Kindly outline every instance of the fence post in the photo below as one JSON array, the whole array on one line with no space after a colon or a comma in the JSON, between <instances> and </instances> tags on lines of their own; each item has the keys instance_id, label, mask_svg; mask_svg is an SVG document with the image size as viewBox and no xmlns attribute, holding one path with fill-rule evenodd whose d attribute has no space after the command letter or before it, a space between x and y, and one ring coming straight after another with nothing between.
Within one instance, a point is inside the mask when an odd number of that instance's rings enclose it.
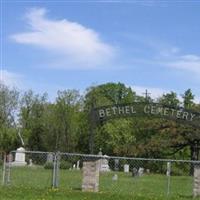
<instances>
[{"instance_id":1,"label":"fence post","mask_svg":"<svg viewBox=\"0 0 200 200\"><path fill-rule=\"evenodd\" d=\"M53 169L52 184L52 188L58 188L59 182L59 175L60 161L60 154L61 153L57 152L54 154L53 165Z\"/></svg>"},{"instance_id":2,"label":"fence post","mask_svg":"<svg viewBox=\"0 0 200 200\"><path fill-rule=\"evenodd\" d=\"M53 169L52 173L53 171L52 180L52 188L55 188L55 180L56 172L55 174L56 166L56 155L54 152L53 157Z\"/></svg>"},{"instance_id":3,"label":"fence post","mask_svg":"<svg viewBox=\"0 0 200 200\"><path fill-rule=\"evenodd\" d=\"M10 153L7 155L5 154L4 162L5 164L4 179L4 185L6 185L10 184L10 174L11 168L12 158L12 154Z\"/></svg>"},{"instance_id":4,"label":"fence post","mask_svg":"<svg viewBox=\"0 0 200 200\"><path fill-rule=\"evenodd\" d=\"M6 170L6 153L4 153L3 156L3 166L2 179L2 185L5 185L5 178L6 172L5 174Z\"/></svg>"},{"instance_id":5,"label":"fence post","mask_svg":"<svg viewBox=\"0 0 200 200\"><path fill-rule=\"evenodd\" d=\"M169 196L170 192L170 186L171 172L171 162L167 162L167 173L166 171L167 179L167 196Z\"/></svg>"}]
</instances>

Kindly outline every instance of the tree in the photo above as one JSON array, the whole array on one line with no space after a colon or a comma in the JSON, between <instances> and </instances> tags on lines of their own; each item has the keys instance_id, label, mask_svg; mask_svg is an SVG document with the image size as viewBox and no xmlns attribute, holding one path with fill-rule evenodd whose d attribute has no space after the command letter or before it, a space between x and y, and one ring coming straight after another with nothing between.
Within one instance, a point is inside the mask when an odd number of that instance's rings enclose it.
<instances>
[{"instance_id":1,"label":"tree","mask_svg":"<svg viewBox=\"0 0 200 200\"><path fill-rule=\"evenodd\" d=\"M186 132L186 144L190 146L191 156L190 154L191 160L198 160L199 158L200 140L199 131L197 129L193 128L187 129L183 128L183 131ZM197 110L196 109L197 107L195 106L194 99L194 93L193 95L191 89L189 89L185 91L185 92L182 96L184 101L183 102L184 108L189 109Z\"/></svg>"},{"instance_id":2,"label":"tree","mask_svg":"<svg viewBox=\"0 0 200 200\"><path fill-rule=\"evenodd\" d=\"M14 150L20 141L18 137L17 138L17 133L15 125L16 123L18 111L18 106L19 92L15 89L11 89L8 87L2 84L0 84L0 150L5 151Z\"/></svg>"},{"instance_id":3,"label":"tree","mask_svg":"<svg viewBox=\"0 0 200 200\"><path fill-rule=\"evenodd\" d=\"M199 132L196 128L189 125L181 124L171 120L157 119L148 119L144 120L141 118L139 123L138 130L135 135L136 139L137 147L135 151L136 152L141 155L147 157L151 156L156 157L171 157L175 158L183 159L183 155L185 159L190 159L194 160L198 158L198 154L194 152L197 145L199 138L200 140ZM158 103L163 104L168 106L177 107L182 105L177 97L176 93L172 92L162 96L158 101ZM191 93L191 91L187 90L184 95L185 99L184 104L186 108L193 106L193 109L196 109L194 102L192 100L194 96Z\"/></svg>"},{"instance_id":4,"label":"tree","mask_svg":"<svg viewBox=\"0 0 200 200\"><path fill-rule=\"evenodd\" d=\"M131 126L131 120L129 119L115 119L111 121L109 121L99 128L96 133L95 138L96 143L95 147L95 151L98 152L100 148L102 148L104 153L111 155L126 156L133 156L134 154L134 150L133 152L134 147L136 144L136 140L134 131Z\"/></svg>"},{"instance_id":5,"label":"tree","mask_svg":"<svg viewBox=\"0 0 200 200\"><path fill-rule=\"evenodd\" d=\"M85 106L90 109L92 104L93 104L94 107L104 106L114 104L130 103L135 101L136 99L136 94L132 90L130 87L126 87L124 84L120 83L107 83L105 84L99 85L95 87L94 86L87 89L87 92L85 96Z\"/></svg>"},{"instance_id":6,"label":"tree","mask_svg":"<svg viewBox=\"0 0 200 200\"><path fill-rule=\"evenodd\" d=\"M174 92L169 93L165 94L158 100L160 104L166 105L174 107L180 106L180 102L178 98L177 99L177 94Z\"/></svg>"},{"instance_id":7,"label":"tree","mask_svg":"<svg viewBox=\"0 0 200 200\"><path fill-rule=\"evenodd\" d=\"M111 132L109 128L109 130L100 129L95 130L96 125L92 123L94 119L92 117L91 110L97 107L114 104L131 103L135 101L136 99L136 94L132 90L130 87L126 87L124 84L120 83L105 83L107 84L97 85L99 86L89 88L85 96L85 105L84 109L88 116L88 124L90 124L90 127L88 127L89 134L90 136L89 140L90 148L90 152L93 152L94 149L97 152L100 147L97 145L96 147L93 146L94 142L94 134L97 141L100 137L103 141L103 137L97 135L106 135L102 132L105 131ZM115 134L119 134L116 131ZM118 131L120 130L118 127ZM106 142L106 138L104 138L105 140ZM110 127L112 127L111 124ZM95 133L96 130L96 135ZM98 140L97 143L98 144Z\"/></svg>"},{"instance_id":8,"label":"tree","mask_svg":"<svg viewBox=\"0 0 200 200\"><path fill-rule=\"evenodd\" d=\"M176 155L184 151L185 153L188 157L187 159L196 160L198 160L199 154L198 146L200 145L200 141L199 130L192 126L183 124L177 124L172 121L172 122L169 121L162 125L164 128L160 130L167 135L168 135L168 147L169 151L171 148L171 154L168 150L169 155ZM191 90L189 89L185 91L184 95L182 95L183 99L183 105L185 109L191 109L195 111L197 111L198 106L193 102L194 98L194 95L193 95ZM160 102L165 104L177 107L175 106L181 105L173 92L171 95L164 95L160 100ZM181 159L184 159L182 158L183 154L181 154Z\"/></svg>"},{"instance_id":9,"label":"tree","mask_svg":"<svg viewBox=\"0 0 200 200\"><path fill-rule=\"evenodd\" d=\"M22 129L22 136L25 141L25 144L28 150L39 150L43 151L45 150L44 146L44 142L43 138L45 134L44 117L45 110L47 103L47 95L46 93L42 95L32 93L34 92L30 90L26 92L25 92L21 99L20 116L20 122Z\"/></svg>"},{"instance_id":10,"label":"tree","mask_svg":"<svg viewBox=\"0 0 200 200\"><path fill-rule=\"evenodd\" d=\"M79 125L79 120L81 120L79 117L82 110L82 102L81 104L82 99L78 91L76 90L66 90L62 91L58 91L58 96L57 96L55 104L49 104L47 108L49 109L46 113L46 117L45 121L46 131L47 132L45 142L46 140L46 147L51 150L56 150L70 152L74 152L76 148L76 144L78 143Z\"/></svg>"},{"instance_id":11,"label":"tree","mask_svg":"<svg viewBox=\"0 0 200 200\"><path fill-rule=\"evenodd\" d=\"M182 97L184 101L183 102L184 108L188 109L192 109L193 105L194 107L194 101L193 103L194 98L194 94L193 96L191 89L187 89L189 90L186 90L184 94L183 93Z\"/></svg>"}]
</instances>

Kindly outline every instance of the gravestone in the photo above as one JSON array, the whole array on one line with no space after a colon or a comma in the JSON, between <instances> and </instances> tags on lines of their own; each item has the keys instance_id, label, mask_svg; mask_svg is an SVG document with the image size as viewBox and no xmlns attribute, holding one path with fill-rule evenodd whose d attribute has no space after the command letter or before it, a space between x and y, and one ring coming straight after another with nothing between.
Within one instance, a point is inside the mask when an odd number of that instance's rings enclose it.
<instances>
[{"instance_id":1,"label":"gravestone","mask_svg":"<svg viewBox=\"0 0 200 200\"><path fill-rule=\"evenodd\" d=\"M77 161L77 167L76 165L77 170L80 170L80 160Z\"/></svg>"},{"instance_id":2,"label":"gravestone","mask_svg":"<svg viewBox=\"0 0 200 200\"><path fill-rule=\"evenodd\" d=\"M82 187L82 191L93 192L98 192L99 190L99 160L93 160L89 161L84 161L83 164L83 174Z\"/></svg>"},{"instance_id":3,"label":"gravestone","mask_svg":"<svg viewBox=\"0 0 200 200\"><path fill-rule=\"evenodd\" d=\"M13 161L13 156L10 152L10 154L8 154L6 158L8 163L12 163Z\"/></svg>"},{"instance_id":4,"label":"gravestone","mask_svg":"<svg viewBox=\"0 0 200 200\"><path fill-rule=\"evenodd\" d=\"M114 169L115 171L119 171L119 159L115 159L114 162Z\"/></svg>"},{"instance_id":5,"label":"gravestone","mask_svg":"<svg viewBox=\"0 0 200 200\"><path fill-rule=\"evenodd\" d=\"M146 169L146 173L149 174L150 174L150 169Z\"/></svg>"},{"instance_id":6,"label":"gravestone","mask_svg":"<svg viewBox=\"0 0 200 200\"><path fill-rule=\"evenodd\" d=\"M193 187L193 197L199 197L200 195L200 166L199 165L195 165L194 170L194 178L193 182L194 180Z\"/></svg>"},{"instance_id":7,"label":"gravestone","mask_svg":"<svg viewBox=\"0 0 200 200\"><path fill-rule=\"evenodd\" d=\"M23 147L19 147L21 148L18 148L15 154L15 159L13 163L12 161L12 166L24 166L28 164L25 162L25 149Z\"/></svg>"},{"instance_id":8,"label":"gravestone","mask_svg":"<svg viewBox=\"0 0 200 200\"><path fill-rule=\"evenodd\" d=\"M54 157L53 153L48 153L47 156L47 161L45 162L49 163L53 163L53 159Z\"/></svg>"},{"instance_id":9,"label":"gravestone","mask_svg":"<svg viewBox=\"0 0 200 200\"><path fill-rule=\"evenodd\" d=\"M33 166L33 164L32 159L29 159L29 166Z\"/></svg>"},{"instance_id":10,"label":"gravestone","mask_svg":"<svg viewBox=\"0 0 200 200\"><path fill-rule=\"evenodd\" d=\"M73 164L73 168L71 169L75 170L76 168L76 164Z\"/></svg>"},{"instance_id":11,"label":"gravestone","mask_svg":"<svg viewBox=\"0 0 200 200\"><path fill-rule=\"evenodd\" d=\"M138 176L138 172L137 168L134 167L132 170L132 176L134 177Z\"/></svg>"},{"instance_id":12,"label":"gravestone","mask_svg":"<svg viewBox=\"0 0 200 200\"><path fill-rule=\"evenodd\" d=\"M102 156L105 158L100 159L100 167L99 165L100 169L100 172L109 172L110 170L108 163L108 161L109 157L106 155Z\"/></svg>"},{"instance_id":13,"label":"gravestone","mask_svg":"<svg viewBox=\"0 0 200 200\"><path fill-rule=\"evenodd\" d=\"M124 166L124 171L125 173L129 173L129 166L130 165L126 164Z\"/></svg>"},{"instance_id":14,"label":"gravestone","mask_svg":"<svg viewBox=\"0 0 200 200\"><path fill-rule=\"evenodd\" d=\"M144 172L144 168L139 168L138 172L138 176L143 176Z\"/></svg>"},{"instance_id":15,"label":"gravestone","mask_svg":"<svg viewBox=\"0 0 200 200\"><path fill-rule=\"evenodd\" d=\"M108 161L109 157L106 155L102 156L102 152L100 147L100 150L98 154L98 155L104 157L100 159L100 161L99 168L100 172L106 172L110 171L109 164L108 166Z\"/></svg>"},{"instance_id":16,"label":"gravestone","mask_svg":"<svg viewBox=\"0 0 200 200\"><path fill-rule=\"evenodd\" d=\"M103 155L102 150L100 147L98 155L101 156Z\"/></svg>"},{"instance_id":17,"label":"gravestone","mask_svg":"<svg viewBox=\"0 0 200 200\"><path fill-rule=\"evenodd\" d=\"M116 174L114 174L112 178L113 181L117 181L118 179L118 175Z\"/></svg>"}]
</instances>

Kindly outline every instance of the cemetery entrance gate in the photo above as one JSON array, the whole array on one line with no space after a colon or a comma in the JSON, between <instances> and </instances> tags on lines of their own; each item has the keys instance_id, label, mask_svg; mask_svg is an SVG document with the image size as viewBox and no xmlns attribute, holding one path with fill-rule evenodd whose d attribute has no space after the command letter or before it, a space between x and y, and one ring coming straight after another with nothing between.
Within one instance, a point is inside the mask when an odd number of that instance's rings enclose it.
<instances>
[{"instance_id":1,"label":"cemetery entrance gate","mask_svg":"<svg viewBox=\"0 0 200 200\"><path fill-rule=\"evenodd\" d=\"M156 103L152 103L144 102L142 103L136 102L128 104L122 104L110 105L94 108L91 110L90 115L90 140L89 145L90 143L90 153L93 153L94 147L94 131L97 126L101 125L105 122L112 119L116 118L137 117L158 118L172 120L182 124L187 125L194 127L199 130L200 126L200 114L199 112L195 112L191 110L185 109L181 107L174 107L166 105L164 105ZM200 139L196 139L193 151L195 155L193 160L197 160L199 153Z\"/></svg>"}]
</instances>

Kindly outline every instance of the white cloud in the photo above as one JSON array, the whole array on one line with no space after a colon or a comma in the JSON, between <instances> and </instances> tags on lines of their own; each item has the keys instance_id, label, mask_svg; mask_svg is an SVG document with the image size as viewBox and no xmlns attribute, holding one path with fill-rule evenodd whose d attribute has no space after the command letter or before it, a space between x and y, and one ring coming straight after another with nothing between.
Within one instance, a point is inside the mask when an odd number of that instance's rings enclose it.
<instances>
[{"instance_id":1,"label":"white cloud","mask_svg":"<svg viewBox=\"0 0 200 200\"><path fill-rule=\"evenodd\" d=\"M158 39L153 38L149 38L148 36L137 35L126 33L127 34L122 34L126 37L131 41L133 41L136 47L139 43L139 50L137 51L141 50L141 52L151 52L150 57L143 57L132 58L132 61L136 63L150 65L159 65L167 67L172 69L181 70L187 73L190 72L195 75L200 75L200 55L196 54L187 53L183 53L183 50L177 46L169 44Z\"/></svg>"},{"instance_id":2,"label":"white cloud","mask_svg":"<svg viewBox=\"0 0 200 200\"><path fill-rule=\"evenodd\" d=\"M172 59L174 60L168 62L167 65L167 66L183 70L189 71L195 73L193 74L197 74L200 75L200 56L189 54L188 55L184 55L180 56L175 59Z\"/></svg>"},{"instance_id":3,"label":"white cloud","mask_svg":"<svg viewBox=\"0 0 200 200\"><path fill-rule=\"evenodd\" d=\"M22 76L18 74L11 72L10 72L6 70L0 70L0 83L1 83L7 86L12 87L19 87L21 84L21 78Z\"/></svg>"},{"instance_id":4,"label":"white cloud","mask_svg":"<svg viewBox=\"0 0 200 200\"><path fill-rule=\"evenodd\" d=\"M164 48L164 47L159 50L159 56L164 57L172 57L178 54L179 52L180 54L180 49L178 47L174 46L170 47L165 48L167 47Z\"/></svg>"},{"instance_id":5,"label":"white cloud","mask_svg":"<svg viewBox=\"0 0 200 200\"><path fill-rule=\"evenodd\" d=\"M46 16L47 12L45 8L35 8L30 10L25 16L26 21L29 25L31 30L28 32L18 33L11 36L11 37L15 42L23 44L32 45L45 49L51 52L56 53L59 58L65 59L65 61L69 61L66 63L74 64L78 64L83 66L96 67L109 61L114 57L115 53L115 49L111 45L107 44L101 40L99 34L93 30L82 25L76 22L72 22L66 19L60 20L51 20Z\"/></svg>"}]
</instances>

